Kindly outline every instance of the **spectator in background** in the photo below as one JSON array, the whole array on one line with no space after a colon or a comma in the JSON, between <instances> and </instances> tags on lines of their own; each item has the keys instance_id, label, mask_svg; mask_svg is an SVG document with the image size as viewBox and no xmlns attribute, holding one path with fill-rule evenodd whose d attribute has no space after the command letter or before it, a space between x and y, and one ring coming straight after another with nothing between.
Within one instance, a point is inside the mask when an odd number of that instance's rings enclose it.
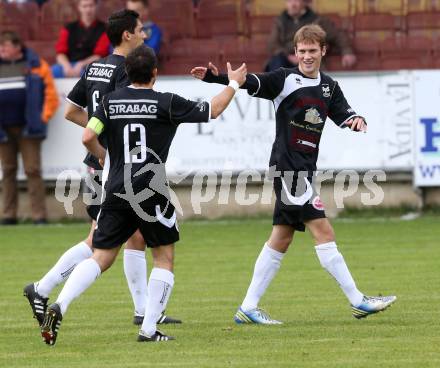
<instances>
[{"instance_id":1,"label":"spectator in background","mask_svg":"<svg viewBox=\"0 0 440 368\"><path fill-rule=\"evenodd\" d=\"M18 195L16 173L17 175L17 155L21 153L25 173L28 180L28 190L34 223L41 224L46 222L45 189L41 174L41 144L46 135L48 121L55 113L59 102L53 79L49 65L32 50L27 48L15 32L5 31L0 34L0 158L3 174L3 224L17 224Z\"/></svg>"},{"instance_id":2,"label":"spectator in background","mask_svg":"<svg viewBox=\"0 0 440 368\"><path fill-rule=\"evenodd\" d=\"M80 77L86 65L96 60L109 54L110 43L106 34L106 24L97 19L97 0L77 0L79 16L79 20L68 24L61 30L58 41L56 45L57 59L57 64L52 66L52 71L55 78L72 77Z\"/></svg>"},{"instance_id":3,"label":"spectator in background","mask_svg":"<svg viewBox=\"0 0 440 368\"><path fill-rule=\"evenodd\" d=\"M271 57L266 67L267 71L275 70L281 67L292 67L298 64L295 54L293 40L296 32L305 25L315 23L320 25L327 32L327 45L331 53L337 53L342 55L342 65L346 68L350 68L356 63L356 59L348 39L344 33L337 29L332 21L315 13L306 3L306 0L286 0L286 8L275 21L270 38L269 45L269 50Z\"/></svg>"},{"instance_id":4,"label":"spectator in background","mask_svg":"<svg viewBox=\"0 0 440 368\"><path fill-rule=\"evenodd\" d=\"M126 4L127 9L136 11L140 14L140 18L143 23L143 30L146 35L144 43L155 51L158 56L160 49L162 37L162 33L159 27L149 19L149 0L128 0Z\"/></svg>"}]
</instances>

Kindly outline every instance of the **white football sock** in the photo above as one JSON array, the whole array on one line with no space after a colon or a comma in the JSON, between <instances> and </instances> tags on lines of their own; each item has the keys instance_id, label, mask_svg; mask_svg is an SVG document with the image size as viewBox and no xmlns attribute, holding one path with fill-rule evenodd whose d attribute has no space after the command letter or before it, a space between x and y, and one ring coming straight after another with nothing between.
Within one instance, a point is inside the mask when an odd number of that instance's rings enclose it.
<instances>
[{"instance_id":1,"label":"white football sock","mask_svg":"<svg viewBox=\"0 0 440 368\"><path fill-rule=\"evenodd\" d=\"M143 251L128 249L124 249L124 271L135 308L135 315L144 315L146 306L147 290L147 265L145 257L145 252Z\"/></svg>"},{"instance_id":2,"label":"white football sock","mask_svg":"<svg viewBox=\"0 0 440 368\"><path fill-rule=\"evenodd\" d=\"M66 282L56 301L56 303L60 305L62 315L64 315L68 307L73 300L81 295L87 288L91 286L96 279L100 276L101 270L97 262L92 258L83 261L77 265Z\"/></svg>"},{"instance_id":3,"label":"white football sock","mask_svg":"<svg viewBox=\"0 0 440 368\"><path fill-rule=\"evenodd\" d=\"M160 268L154 268L151 272L148 284L148 294L144 320L141 329L142 332L150 336L151 336L156 332L157 328L156 323L166 304L172 291L174 283L174 274L167 270Z\"/></svg>"},{"instance_id":4,"label":"white football sock","mask_svg":"<svg viewBox=\"0 0 440 368\"><path fill-rule=\"evenodd\" d=\"M264 293L281 266L281 261L285 254L272 249L266 242L261 252L256 261L252 280L247 292L246 296L241 306L243 311L248 311L257 308L259 302Z\"/></svg>"},{"instance_id":5,"label":"white football sock","mask_svg":"<svg viewBox=\"0 0 440 368\"><path fill-rule=\"evenodd\" d=\"M362 302L363 294L358 290L342 255L338 250L335 242L328 242L330 243L321 244L315 247L317 255L322 266L324 268L334 277L350 302L353 306L357 306Z\"/></svg>"},{"instance_id":6,"label":"white football sock","mask_svg":"<svg viewBox=\"0 0 440 368\"><path fill-rule=\"evenodd\" d=\"M77 264L86 259L91 257L93 253L91 248L83 241L72 247L63 254L52 268L36 285L36 291L43 297L47 298L52 290L61 283L66 280Z\"/></svg>"}]
</instances>

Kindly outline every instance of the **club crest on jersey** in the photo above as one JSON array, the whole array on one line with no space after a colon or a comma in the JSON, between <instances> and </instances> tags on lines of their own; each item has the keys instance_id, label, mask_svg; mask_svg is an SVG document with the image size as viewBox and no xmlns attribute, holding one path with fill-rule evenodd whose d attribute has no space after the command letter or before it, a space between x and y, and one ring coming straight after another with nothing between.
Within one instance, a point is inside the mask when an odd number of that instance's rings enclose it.
<instances>
[{"instance_id":1,"label":"club crest on jersey","mask_svg":"<svg viewBox=\"0 0 440 368\"><path fill-rule=\"evenodd\" d=\"M328 84L324 84L322 85L323 97L327 98L331 96L330 90L330 86Z\"/></svg>"},{"instance_id":2,"label":"club crest on jersey","mask_svg":"<svg viewBox=\"0 0 440 368\"><path fill-rule=\"evenodd\" d=\"M314 108L309 108L311 109L306 110L305 118L305 122L307 122L311 124L319 124L323 123L323 121L320 116L319 112Z\"/></svg>"},{"instance_id":3,"label":"club crest on jersey","mask_svg":"<svg viewBox=\"0 0 440 368\"><path fill-rule=\"evenodd\" d=\"M295 80L298 85L302 85L302 82L301 78L297 77L296 76Z\"/></svg>"},{"instance_id":4,"label":"club crest on jersey","mask_svg":"<svg viewBox=\"0 0 440 368\"><path fill-rule=\"evenodd\" d=\"M324 205L321 200L319 196L316 196L312 201L312 205L315 209L320 211L324 211Z\"/></svg>"}]
</instances>

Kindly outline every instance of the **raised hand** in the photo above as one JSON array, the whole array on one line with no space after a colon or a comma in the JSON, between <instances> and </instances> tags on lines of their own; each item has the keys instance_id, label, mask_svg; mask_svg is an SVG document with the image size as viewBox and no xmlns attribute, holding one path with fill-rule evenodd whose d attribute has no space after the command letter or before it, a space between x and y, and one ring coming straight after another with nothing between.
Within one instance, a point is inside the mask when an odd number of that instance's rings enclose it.
<instances>
[{"instance_id":1,"label":"raised hand","mask_svg":"<svg viewBox=\"0 0 440 368\"><path fill-rule=\"evenodd\" d=\"M349 127L350 127L351 130L356 131L367 133L367 125L363 117L354 117L346 122L345 125Z\"/></svg>"},{"instance_id":2,"label":"raised hand","mask_svg":"<svg viewBox=\"0 0 440 368\"><path fill-rule=\"evenodd\" d=\"M208 68L216 77L217 75L218 77L219 73L218 69L213 63L209 62L208 67L200 67L202 66L195 67L192 69L190 73L194 78L202 80L205 78Z\"/></svg>"},{"instance_id":3,"label":"raised hand","mask_svg":"<svg viewBox=\"0 0 440 368\"><path fill-rule=\"evenodd\" d=\"M238 69L234 70L233 71L231 65L228 61L227 64L228 77L230 81L233 80L237 81L240 86L241 86L245 83L246 79L247 71L247 67L245 63L242 64Z\"/></svg>"}]
</instances>

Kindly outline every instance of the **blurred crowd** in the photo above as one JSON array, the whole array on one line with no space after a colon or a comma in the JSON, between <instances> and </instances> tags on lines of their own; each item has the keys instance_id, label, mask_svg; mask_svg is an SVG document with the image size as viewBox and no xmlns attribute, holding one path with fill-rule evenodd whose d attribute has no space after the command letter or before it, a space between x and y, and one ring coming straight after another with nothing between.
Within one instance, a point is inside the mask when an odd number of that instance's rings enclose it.
<instances>
[{"instance_id":1,"label":"blurred crowd","mask_svg":"<svg viewBox=\"0 0 440 368\"><path fill-rule=\"evenodd\" d=\"M53 78L79 78L88 64L111 53L112 49L106 33L106 23L97 16L98 0L76 0L78 19L67 24L60 30L55 46L56 52L56 63L51 66L38 56L38 50L29 49L16 32L4 30L0 33L0 118L0 158L3 175L2 185L3 203L3 215L2 224L17 224L18 194L17 181L18 155L23 159L24 170L28 180L28 191L31 205L32 217L35 224L46 224L45 188L41 173L41 144L46 135L48 121L56 112L59 102ZM295 34L304 24L319 23L327 33L329 47L341 54L343 67L350 68L357 62L348 38L330 20L315 13L308 5L307 0L285 0L285 9L274 21L273 28L268 45L268 58L264 70L269 71L282 67L293 67L297 64L292 41ZM148 0L126 0L126 7L139 13L141 17L147 37L144 42L159 54L163 31L150 19L149 4ZM36 2L40 7L49 0L3 0L2 2L22 4L28 2Z\"/></svg>"},{"instance_id":2,"label":"blurred crowd","mask_svg":"<svg viewBox=\"0 0 440 368\"><path fill-rule=\"evenodd\" d=\"M58 38L55 43L56 63L51 67L54 78L73 77L79 77L87 64L107 55L112 52L105 30L106 25L103 19L98 19L98 0L76 0L78 17L76 21L66 24L59 32ZM348 70L356 64L356 58L347 35L343 32L328 18L318 14L310 8L308 0L285 0L285 9L279 16L274 19L272 31L268 40L268 57L264 68L267 72L282 67L291 67L297 64L291 40L298 29L307 24L318 23L327 33L328 46L332 54L341 54L341 65ZM162 40L162 30L150 19L149 0L126 0L126 8L138 11L144 23L144 30L147 36L145 43L159 53ZM0 0L9 3L19 3L36 2L40 6L51 0ZM195 7L199 1L193 0Z\"/></svg>"},{"instance_id":3,"label":"blurred crowd","mask_svg":"<svg viewBox=\"0 0 440 368\"><path fill-rule=\"evenodd\" d=\"M98 17L98 4L99 0L76 0L78 17L76 21L66 24L60 31L55 45L56 55L56 62L52 67L52 73L55 78L60 78L67 77L76 78L80 77L86 65L102 57L109 55L112 51L110 43L106 34L106 23ZM162 36L160 28L149 19L149 5L148 0L126 0L126 7L139 13L144 24L144 30L147 36L145 43L154 49L157 54L159 54ZM15 3L37 2L40 6L49 0L7 0L4 2Z\"/></svg>"}]
</instances>

